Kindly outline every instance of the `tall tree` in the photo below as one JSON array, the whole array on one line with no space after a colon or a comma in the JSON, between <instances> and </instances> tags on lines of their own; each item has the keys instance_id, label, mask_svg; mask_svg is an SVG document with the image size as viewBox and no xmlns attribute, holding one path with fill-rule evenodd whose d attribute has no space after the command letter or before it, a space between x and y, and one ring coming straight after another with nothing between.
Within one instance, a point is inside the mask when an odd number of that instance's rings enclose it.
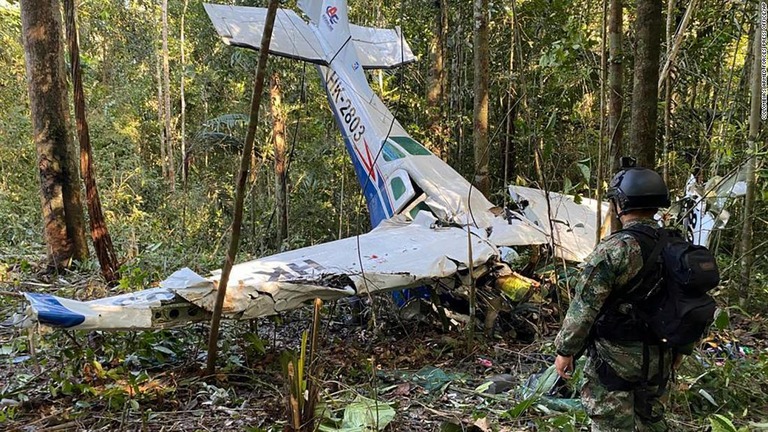
<instances>
[{"instance_id":1,"label":"tall tree","mask_svg":"<svg viewBox=\"0 0 768 432\"><path fill-rule=\"evenodd\" d=\"M162 77L162 60L160 55L156 55L156 69L157 91L157 106L158 124L161 125L160 130L160 150L161 172L163 178L167 178L166 150L167 130L165 129L164 116L163 82Z\"/></svg>"},{"instance_id":2,"label":"tall tree","mask_svg":"<svg viewBox=\"0 0 768 432\"><path fill-rule=\"evenodd\" d=\"M475 0L474 5L474 114L474 145L475 171L474 184L481 192L487 196L490 190L489 161L490 153L488 131L489 85L489 67L488 0Z\"/></svg>"},{"instance_id":3,"label":"tall tree","mask_svg":"<svg viewBox=\"0 0 768 432\"><path fill-rule=\"evenodd\" d=\"M618 171L620 158L623 154L623 147L622 143L623 133L623 57L622 43L623 23L623 7L622 0L610 0L610 8L608 29L609 45L609 64L608 79L609 83L608 126L608 136L610 152L610 167L612 173Z\"/></svg>"},{"instance_id":4,"label":"tall tree","mask_svg":"<svg viewBox=\"0 0 768 432\"><path fill-rule=\"evenodd\" d=\"M287 188L287 157L286 134L286 117L282 102L280 79L279 73L275 72L272 76L270 90L271 101L270 105L273 123L272 132L273 132L274 154L275 188L276 244L279 249L282 243L288 236L288 224L287 215L288 211Z\"/></svg>"},{"instance_id":5,"label":"tall tree","mask_svg":"<svg viewBox=\"0 0 768 432\"><path fill-rule=\"evenodd\" d=\"M77 135L80 146L80 168L86 191L86 199L91 231L91 236L104 279L110 283L119 279L119 265L109 231L103 214L100 197L95 178L89 130L85 112L85 100L80 63L78 32L76 22L76 12L74 0L64 0L65 20L66 33L69 45L71 74L72 78Z\"/></svg>"},{"instance_id":6,"label":"tall tree","mask_svg":"<svg viewBox=\"0 0 768 432\"><path fill-rule=\"evenodd\" d=\"M671 132L671 120L672 88L672 80L667 78L665 88L664 121L664 136L662 154L662 176L666 183L668 181L669 155L671 140L670 136ZM667 61L669 61L672 50L674 15L676 0L668 0L667 8L666 25Z\"/></svg>"},{"instance_id":7,"label":"tall tree","mask_svg":"<svg viewBox=\"0 0 768 432\"><path fill-rule=\"evenodd\" d=\"M741 267L740 278L741 284L740 301L742 305L746 302L749 292L751 269L754 261L755 253L753 249L753 217L755 197L756 175L756 160L758 147L757 143L760 134L761 114L761 87L762 73L761 49L765 42L761 40L761 24L755 23L753 33L753 44L751 76L751 104L750 108L748 145L747 152L748 156L746 178L747 187L745 199L744 218L741 240ZM761 15L758 9L758 20Z\"/></svg>"},{"instance_id":8,"label":"tall tree","mask_svg":"<svg viewBox=\"0 0 768 432\"><path fill-rule=\"evenodd\" d=\"M430 139L433 149L437 155L444 159L446 158L445 135L443 128L443 116L447 75L445 65L447 32L448 28L448 17L447 0L434 0L433 4L436 14L434 32L430 41L430 69L427 96L427 107L429 111L429 119Z\"/></svg>"},{"instance_id":9,"label":"tall tree","mask_svg":"<svg viewBox=\"0 0 768 432\"><path fill-rule=\"evenodd\" d=\"M166 145L167 169L167 173L170 185L171 191L175 191L175 165L173 151L173 135L171 129L171 114L170 91L170 75L169 58L168 35L168 0L162 0L162 58L163 80L163 94L165 138Z\"/></svg>"},{"instance_id":10,"label":"tall tree","mask_svg":"<svg viewBox=\"0 0 768 432\"><path fill-rule=\"evenodd\" d=\"M184 0L180 26L180 58L181 66L180 83L181 117L181 134L180 138L182 165L182 179L185 186L188 174L187 171L188 167L186 141L186 109L185 86L186 64L185 29L185 19L188 6L188 0Z\"/></svg>"},{"instance_id":11,"label":"tall tree","mask_svg":"<svg viewBox=\"0 0 768 432\"><path fill-rule=\"evenodd\" d=\"M517 153L516 144L514 139L516 130L515 123L517 117L519 100L515 86L514 73L516 65L516 58L518 57L520 40L515 1L512 1L510 15L510 30L508 82L506 92L506 107L505 112L506 118L505 127L504 142L501 148L501 177L504 181L504 189L508 186L510 177L517 173ZM518 63L517 67L522 65ZM520 59L519 63L523 61Z\"/></svg>"},{"instance_id":12,"label":"tall tree","mask_svg":"<svg viewBox=\"0 0 768 432\"><path fill-rule=\"evenodd\" d=\"M22 39L24 47L33 136L37 151L45 239L48 247L49 264L56 267L66 266L70 259L84 260L88 256L77 166L69 129L69 116L66 92L61 17L58 0L25 0L20 6L22 29Z\"/></svg>"},{"instance_id":13,"label":"tall tree","mask_svg":"<svg viewBox=\"0 0 768 432\"><path fill-rule=\"evenodd\" d=\"M663 29L662 6L661 0L637 0L637 7L635 25L636 41L634 55L634 72L632 102L630 147L640 166L651 168L655 167L657 121L658 86L661 40Z\"/></svg>"}]
</instances>

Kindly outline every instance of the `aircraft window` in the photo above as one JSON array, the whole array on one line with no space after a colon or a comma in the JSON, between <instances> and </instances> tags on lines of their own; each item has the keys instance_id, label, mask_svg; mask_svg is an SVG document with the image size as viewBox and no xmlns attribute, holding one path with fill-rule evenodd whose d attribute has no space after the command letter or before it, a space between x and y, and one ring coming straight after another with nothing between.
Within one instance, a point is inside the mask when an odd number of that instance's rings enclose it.
<instances>
[{"instance_id":1,"label":"aircraft window","mask_svg":"<svg viewBox=\"0 0 768 432\"><path fill-rule=\"evenodd\" d=\"M419 203L409 211L409 215L413 220L419 212L422 211L430 212L431 214L431 209L429 208L427 204L422 201L422 202Z\"/></svg>"},{"instance_id":2,"label":"aircraft window","mask_svg":"<svg viewBox=\"0 0 768 432\"><path fill-rule=\"evenodd\" d=\"M429 155L431 154L427 149L417 142L411 138L404 136L398 137L391 137L391 139L405 149L405 151L412 155Z\"/></svg>"},{"instance_id":3,"label":"aircraft window","mask_svg":"<svg viewBox=\"0 0 768 432\"><path fill-rule=\"evenodd\" d=\"M396 177L391 180L390 184L395 200L397 200L406 192L406 188L402 179L398 177Z\"/></svg>"},{"instance_id":4,"label":"aircraft window","mask_svg":"<svg viewBox=\"0 0 768 432\"><path fill-rule=\"evenodd\" d=\"M388 162L405 157L405 155L399 150L390 143L385 141L382 151L384 160Z\"/></svg>"}]
</instances>

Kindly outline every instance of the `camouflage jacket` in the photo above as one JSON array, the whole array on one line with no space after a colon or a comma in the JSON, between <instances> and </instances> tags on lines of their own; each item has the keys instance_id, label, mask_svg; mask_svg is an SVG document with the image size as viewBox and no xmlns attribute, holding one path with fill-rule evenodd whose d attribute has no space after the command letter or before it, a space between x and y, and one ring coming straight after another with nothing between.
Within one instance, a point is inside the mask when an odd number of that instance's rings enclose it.
<instances>
[{"instance_id":1,"label":"camouflage jacket","mask_svg":"<svg viewBox=\"0 0 768 432\"><path fill-rule=\"evenodd\" d=\"M583 265L581 274L575 287L575 293L555 343L558 354L565 355L573 355L581 351L589 342L590 331L608 297L613 290L623 286L639 273L643 266L643 259L640 245L630 233L618 232L601 241ZM623 342L609 341L597 338L594 343L600 358L608 362L620 376L627 380L636 381L641 379L642 357L643 347L642 342ZM658 369L658 350L651 348L649 376L653 376ZM641 223L657 227L657 223L649 218L628 222L625 228ZM665 366L671 363L671 353L665 353Z\"/></svg>"}]
</instances>

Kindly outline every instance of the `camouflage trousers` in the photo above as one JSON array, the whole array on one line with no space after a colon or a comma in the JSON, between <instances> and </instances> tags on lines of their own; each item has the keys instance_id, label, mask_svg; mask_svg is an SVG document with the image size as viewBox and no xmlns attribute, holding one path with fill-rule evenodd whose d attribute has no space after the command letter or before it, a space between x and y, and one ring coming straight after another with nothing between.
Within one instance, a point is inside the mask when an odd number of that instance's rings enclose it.
<instances>
[{"instance_id":1,"label":"camouflage trousers","mask_svg":"<svg viewBox=\"0 0 768 432\"><path fill-rule=\"evenodd\" d=\"M593 432L660 431L668 431L667 425L663 418L666 394L658 395L658 387L652 386L647 387L645 395L640 388L629 391L609 391L601 382L596 371L596 363L602 361L589 356L584 367L584 380L581 390L581 400L586 412L591 419ZM660 421L653 422L647 419L647 412L652 412L652 416L661 418ZM643 404L649 404L644 411Z\"/></svg>"}]
</instances>

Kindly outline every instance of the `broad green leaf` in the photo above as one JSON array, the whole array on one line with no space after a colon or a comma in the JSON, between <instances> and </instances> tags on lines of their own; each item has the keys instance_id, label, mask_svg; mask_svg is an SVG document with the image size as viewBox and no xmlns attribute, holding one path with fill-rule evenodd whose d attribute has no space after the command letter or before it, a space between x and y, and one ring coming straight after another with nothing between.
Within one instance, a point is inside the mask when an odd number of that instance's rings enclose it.
<instances>
[{"instance_id":1,"label":"broad green leaf","mask_svg":"<svg viewBox=\"0 0 768 432\"><path fill-rule=\"evenodd\" d=\"M728 328L730 324L730 320L729 315L727 309L718 309L715 320L715 325L718 330L723 330Z\"/></svg>"},{"instance_id":2,"label":"broad green leaf","mask_svg":"<svg viewBox=\"0 0 768 432\"><path fill-rule=\"evenodd\" d=\"M326 425L328 424L320 425L319 430L325 432L358 432L381 431L394 419L396 413L390 405L384 402L363 397L358 395L354 401L345 407L343 417L340 425L336 426Z\"/></svg>"},{"instance_id":3,"label":"broad green leaf","mask_svg":"<svg viewBox=\"0 0 768 432\"><path fill-rule=\"evenodd\" d=\"M719 414L712 414L709 418L712 429L712 432L738 432L731 420L726 417Z\"/></svg>"},{"instance_id":4,"label":"broad green leaf","mask_svg":"<svg viewBox=\"0 0 768 432\"><path fill-rule=\"evenodd\" d=\"M697 392L714 406L716 407L718 406L715 400L708 392L703 389L701 389Z\"/></svg>"},{"instance_id":5,"label":"broad green leaf","mask_svg":"<svg viewBox=\"0 0 768 432\"><path fill-rule=\"evenodd\" d=\"M577 167L580 171L584 180L587 182L589 182L591 176L591 172L590 167L586 165L581 163L577 163L576 165Z\"/></svg>"},{"instance_id":6,"label":"broad green leaf","mask_svg":"<svg viewBox=\"0 0 768 432\"><path fill-rule=\"evenodd\" d=\"M153 345L152 347L154 350L167 355L176 355L173 351L168 348L161 345Z\"/></svg>"}]
</instances>

